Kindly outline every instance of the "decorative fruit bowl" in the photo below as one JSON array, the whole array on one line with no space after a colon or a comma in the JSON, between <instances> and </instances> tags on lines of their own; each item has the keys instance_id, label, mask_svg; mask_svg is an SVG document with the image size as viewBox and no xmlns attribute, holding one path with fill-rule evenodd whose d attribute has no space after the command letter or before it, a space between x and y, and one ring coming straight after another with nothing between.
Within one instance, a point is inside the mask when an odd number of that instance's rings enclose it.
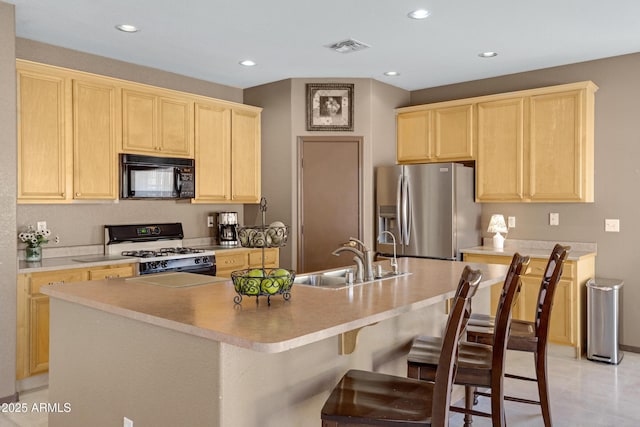
<instances>
[{"instance_id":1,"label":"decorative fruit bowl","mask_svg":"<svg viewBox=\"0 0 640 427\"><path fill-rule=\"evenodd\" d=\"M270 296L275 295L282 294L285 300L289 300L291 296L290 291L294 281L296 271L279 268L269 269L259 268L231 271L231 276L235 290L238 295L234 297L234 301L237 305L242 301L243 295L250 296L256 296L256 304L259 296L267 296L267 303L270 304Z\"/></svg>"},{"instance_id":2,"label":"decorative fruit bowl","mask_svg":"<svg viewBox=\"0 0 640 427\"><path fill-rule=\"evenodd\" d=\"M280 222L275 222L267 226L248 226L238 227L238 237L242 247L259 248L282 247L287 241L288 237L288 226L287 226Z\"/></svg>"}]
</instances>

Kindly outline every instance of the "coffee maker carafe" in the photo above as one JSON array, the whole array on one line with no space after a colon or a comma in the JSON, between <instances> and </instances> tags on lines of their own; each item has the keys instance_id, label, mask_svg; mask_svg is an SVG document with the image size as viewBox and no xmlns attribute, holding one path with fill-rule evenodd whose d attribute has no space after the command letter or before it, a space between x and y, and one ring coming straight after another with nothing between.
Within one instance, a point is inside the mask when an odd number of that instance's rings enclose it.
<instances>
[{"instance_id":1,"label":"coffee maker carafe","mask_svg":"<svg viewBox=\"0 0 640 427\"><path fill-rule=\"evenodd\" d=\"M220 245L225 245L234 246L238 244L237 234L238 218L238 212L217 212L218 219L218 240Z\"/></svg>"}]
</instances>

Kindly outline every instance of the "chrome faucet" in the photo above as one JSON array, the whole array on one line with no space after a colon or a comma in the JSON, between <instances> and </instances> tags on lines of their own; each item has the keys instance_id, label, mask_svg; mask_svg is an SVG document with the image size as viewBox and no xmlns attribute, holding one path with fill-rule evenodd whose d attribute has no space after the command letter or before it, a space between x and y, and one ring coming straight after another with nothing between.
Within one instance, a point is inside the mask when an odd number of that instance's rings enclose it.
<instances>
[{"instance_id":1,"label":"chrome faucet","mask_svg":"<svg viewBox=\"0 0 640 427\"><path fill-rule=\"evenodd\" d=\"M392 271L394 275L398 274L398 266L396 252L396 240L394 234L389 231L385 230L380 233L378 237L378 242L384 233L388 234L392 237L393 243L393 258L391 262Z\"/></svg>"},{"instance_id":2,"label":"chrome faucet","mask_svg":"<svg viewBox=\"0 0 640 427\"><path fill-rule=\"evenodd\" d=\"M335 256L339 256L344 251L355 253L354 260L357 266L356 273L356 281L370 281L374 279L373 264L373 252L367 248L362 241L351 237L348 242L331 253ZM360 249L355 248L358 244Z\"/></svg>"}]
</instances>

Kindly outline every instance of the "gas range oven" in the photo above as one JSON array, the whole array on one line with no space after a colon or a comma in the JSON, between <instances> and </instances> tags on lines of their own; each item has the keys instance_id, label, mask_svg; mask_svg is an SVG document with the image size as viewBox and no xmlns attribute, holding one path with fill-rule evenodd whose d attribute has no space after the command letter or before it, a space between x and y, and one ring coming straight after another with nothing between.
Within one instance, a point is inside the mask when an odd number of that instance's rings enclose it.
<instances>
[{"instance_id":1,"label":"gas range oven","mask_svg":"<svg viewBox=\"0 0 640 427\"><path fill-rule=\"evenodd\" d=\"M182 240L184 236L182 223L164 223L162 224L111 225L105 225L105 254L112 255L130 256L138 258L140 275L147 274L176 271L203 274L216 276L215 256L214 251L184 247Z\"/></svg>"}]
</instances>

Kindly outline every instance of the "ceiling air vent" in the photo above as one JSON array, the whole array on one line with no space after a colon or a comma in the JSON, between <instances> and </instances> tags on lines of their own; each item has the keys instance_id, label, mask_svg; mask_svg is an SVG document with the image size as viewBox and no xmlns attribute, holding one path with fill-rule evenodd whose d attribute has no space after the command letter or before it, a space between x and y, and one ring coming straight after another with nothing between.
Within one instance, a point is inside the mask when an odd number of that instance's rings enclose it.
<instances>
[{"instance_id":1,"label":"ceiling air vent","mask_svg":"<svg viewBox=\"0 0 640 427\"><path fill-rule=\"evenodd\" d=\"M340 53L349 53L366 49L370 47L370 45L354 39L349 39L341 41L325 46Z\"/></svg>"}]
</instances>

